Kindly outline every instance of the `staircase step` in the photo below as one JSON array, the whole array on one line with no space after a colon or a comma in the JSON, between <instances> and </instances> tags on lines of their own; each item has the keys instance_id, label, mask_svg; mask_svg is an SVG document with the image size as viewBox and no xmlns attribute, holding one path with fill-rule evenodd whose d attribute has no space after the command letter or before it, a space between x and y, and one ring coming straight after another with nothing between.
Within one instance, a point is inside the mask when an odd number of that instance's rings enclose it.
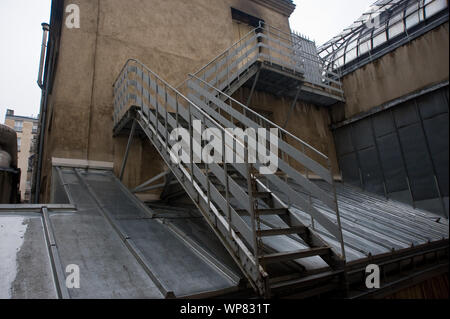
<instances>
[{"instance_id":1,"label":"staircase step","mask_svg":"<svg viewBox=\"0 0 450 319\"><path fill-rule=\"evenodd\" d=\"M274 229L258 230L257 232L257 236L262 237L278 236L283 235L289 235L294 234L305 233L307 229L305 226L295 226L297 227L281 228Z\"/></svg>"},{"instance_id":2,"label":"staircase step","mask_svg":"<svg viewBox=\"0 0 450 319\"><path fill-rule=\"evenodd\" d=\"M288 210L285 208L274 209L270 208L271 209L260 209L256 210L256 214L260 216L284 215L286 215L288 214ZM249 213L245 210L238 210L237 213L241 215L249 215Z\"/></svg>"},{"instance_id":3,"label":"staircase step","mask_svg":"<svg viewBox=\"0 0 450 319\"><path fill-rule=\"evenodd\" d=\"M311 248L300 250L288 252L284 252L271 254L260 257L260 259L263 263L268 264L281 262L299 259L315 256L320 256L329 254L331 250L330 247L320 247L318 248Z\"/></svg>"},{"instance_id":4,"label":"staircase step","mask_svg":"<svg viewBox=\"0 0 450 319\"><path fill-rule=\"evenodd\" d=\"M265 192L253 192L253 196L254 198L263 199L271 199L271 193ZM219 188L220 188L219 191L222 195L222 196L226 195L226 191L222 188L224 187L215 186Z\"/></svg>"}]
</instances>

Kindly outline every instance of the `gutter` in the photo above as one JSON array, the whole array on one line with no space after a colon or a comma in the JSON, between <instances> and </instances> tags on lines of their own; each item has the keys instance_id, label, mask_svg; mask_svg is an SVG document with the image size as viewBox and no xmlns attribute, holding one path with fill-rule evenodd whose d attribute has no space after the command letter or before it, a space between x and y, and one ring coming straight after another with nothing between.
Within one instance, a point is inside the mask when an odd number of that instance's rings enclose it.
<instances>
[{"instance_id":1,"label":"gutter","mask_svg":"<svg viewBox=\"0 0 450 319\"><path fill-rule=\"evenodd\" d=\"M52 89L56 57L58 53L59 41L61 32L64 10L64 0L52 0L51 9L50 25L45 23L42 24L43 30L43 35L38 80L37 82L42 91L39 122L40 130L38 144L38 158L33 175L33 187L32 196L33 194L32 202L39 203L40 199L42 166L43 164L43 153L45 137L47 115L48 97Z\"/></svg>"}]
</instances>

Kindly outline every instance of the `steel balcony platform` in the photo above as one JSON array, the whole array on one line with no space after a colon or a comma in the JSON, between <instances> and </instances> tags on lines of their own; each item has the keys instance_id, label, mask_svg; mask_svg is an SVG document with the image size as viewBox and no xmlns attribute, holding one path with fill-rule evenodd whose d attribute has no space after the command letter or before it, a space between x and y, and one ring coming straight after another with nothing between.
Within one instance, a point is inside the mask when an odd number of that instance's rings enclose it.
<instances>
[{"instance_id":1,"label":"steel balcony platform","mask_svg":"<svg viewBox=\"0 0 450 319\"><path fill-rule=\"evenodd\" d=\"M303 74L280 65L262 60L255 62L254 66L260 70L259 75L254 74L254 75L242 85L250 90L253 86L255 81L257 79L254 89L261 92L266 92L279 98L283 97L287 97L291 99L295 99L299 86L301 87L300 93L297 100L321 106L330 106L345 101L344 97L332 93L331 91L317 85L307 82L304 77Z\"/></svg>"}]
</instances>

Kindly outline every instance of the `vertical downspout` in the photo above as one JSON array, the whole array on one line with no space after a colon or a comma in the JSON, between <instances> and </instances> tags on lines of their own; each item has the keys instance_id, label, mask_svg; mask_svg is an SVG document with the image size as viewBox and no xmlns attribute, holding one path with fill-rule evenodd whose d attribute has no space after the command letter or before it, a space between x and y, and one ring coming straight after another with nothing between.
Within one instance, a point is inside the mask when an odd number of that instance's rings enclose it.
<instances>
[{"instance_id":1,"label":"vertical downspout","mask_svg":"<svg viewBox=\"0 0 450 319\"><path fill-rule=\"evenodd\" d=\"M43 149L45 128L47 108L48 86L48 81L44 81L43 77L44 73L44 69L45 59L47 52L48 34L50 30L50 25L46 23L42 23L43 33L42 43L41 50L41 54L38 78L37 82L42 91L40 113L40 129L39 144L38 157L37 172L35 178L36 184L34 198L34 203L39 203L40 198L41 174L42 165Z\"/></svg>"}]
</instances>

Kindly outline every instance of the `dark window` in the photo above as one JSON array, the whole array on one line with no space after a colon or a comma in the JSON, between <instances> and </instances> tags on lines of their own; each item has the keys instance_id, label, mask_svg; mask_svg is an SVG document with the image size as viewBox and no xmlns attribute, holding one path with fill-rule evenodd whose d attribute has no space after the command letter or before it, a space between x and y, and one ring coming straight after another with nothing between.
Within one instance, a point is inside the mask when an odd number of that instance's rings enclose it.
<instances>
[{"instance_id":1,"label":"dark window","mask_svg":"<svg viewBox=\"0 0 450 319\"><path fill-rule=\"evenodd\" d=\"M260 21L264 22L265 21L261 19L243 12L234 8L231 8L232 14L232 19L235 20L236 20L249 25L255 27L255 28L259 26Z\"/></svg>"}]
</instances>

